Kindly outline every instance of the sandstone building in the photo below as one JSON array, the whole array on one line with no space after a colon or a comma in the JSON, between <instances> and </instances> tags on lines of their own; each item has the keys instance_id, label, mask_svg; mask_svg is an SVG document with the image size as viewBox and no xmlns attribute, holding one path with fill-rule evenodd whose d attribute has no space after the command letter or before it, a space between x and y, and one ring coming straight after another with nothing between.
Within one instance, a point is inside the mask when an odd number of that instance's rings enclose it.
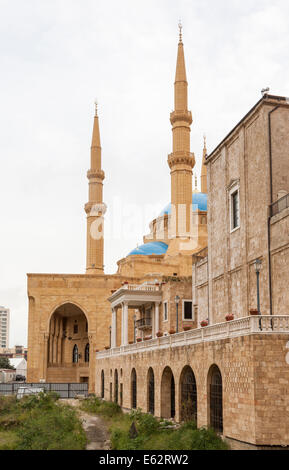
<instances>
[{"instance_id":1,"label":"sandstone building","mask_svg":"<svg viewBox=\"0 0 289 470\"><path fill-rule=\"evenodd\" d=\"M87 174L89 182L89 201L85 207L87 218L87 268L85 274L66 275L54 274L28 274L29 311L28 381L89 381L89 390L108 400L114 400L127 409L139 407L160 417L173 418L179 421L189 416L196 419L198 426L211 426L223 434L239 447L243 445L272 446L289 445L289 295L288 291L289 215L289 101L282 97L265 95L260 100L209 156L204 145L201 180L202 192L192 190L192 176L195 158L190 148L190 129L192 117L188 107L187 81L182 37L180 32L174 89L175 93L175 109L170 115L173 137L173 148L168 160L171 176L171 202L150 225L150 233L144 236L144 243L118 262L118 271L114 276L103 273L103 226L106 207L101 196L105 174L102 170L99 119L95 114L91 151L91 167ZM257 308L258 315L250 315L249 310Z\"/></svg>"}]
</instances>

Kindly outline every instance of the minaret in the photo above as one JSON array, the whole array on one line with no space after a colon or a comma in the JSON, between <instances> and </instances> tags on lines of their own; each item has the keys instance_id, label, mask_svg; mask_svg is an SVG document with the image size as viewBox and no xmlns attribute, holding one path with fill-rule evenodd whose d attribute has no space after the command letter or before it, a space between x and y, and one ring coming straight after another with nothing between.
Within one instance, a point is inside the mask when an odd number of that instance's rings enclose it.
<instances>
[{"instance_id":1,"label":"minaret","mask_svg":"<svg viewBox=\"0 0 289 470\"><path fill-rule=\"evenodd\" d=\"M171 231L172 237L180 238L189 238L191 228L192 196L192 169L195 163L194 154L190 152L190 126L192 122L192 113L188 111L187 96L187 90L188 86L186 74L184 51L182 39L182 27L179 23L179 38L177 60L174 88L174 110L170 115L170 121L172 125L173 143L173 151L168 157L168 162L171 172L171 192L172 214L171 222L172 226Z\"/></svg>"},{"instance_id":2,"label":"minaret","mask_svg":"<svg viewBox=\"0 0 289 470\"><path fill-rule=\"evenodd\" d=\"M206 137L204 134L204 140L203 157L202 161L201 180L201 192L203 193L207 193L207 168L205 164L207 152L206 143Z\"/></svg>"},{"instance_id":3,"label":"minaret","mask_svg":"<svg viewBox=\"0 0 289 470\"><path fill-rule=\"evenodd\" d=\"M95 274L100 274L104 272L103 261L103 216L106 210L106 206L103 203L103 182L105 175L101 167L101 148L100 141L99 122L97 110L97 104L95 104L95 111L91 149L91 166L87 173L87 177L89 182L89 201L85 206L85 211L87 215L87 246L86 269L86 273Z\"/></svg>"}]
</instances>

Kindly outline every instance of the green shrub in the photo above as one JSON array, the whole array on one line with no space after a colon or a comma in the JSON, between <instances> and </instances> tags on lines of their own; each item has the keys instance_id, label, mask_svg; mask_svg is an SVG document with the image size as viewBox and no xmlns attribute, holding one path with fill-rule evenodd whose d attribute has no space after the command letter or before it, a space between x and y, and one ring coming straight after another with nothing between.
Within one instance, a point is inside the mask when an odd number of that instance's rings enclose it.
<instances>
[{"instance_id":1,"label":"green shrub","mask_svg":"<svg viewBox=\"0 0 289 470\"><path fill-rule=\"evenodd\" d=\"M88 412L94 413L110 418L114 416L122 413L122 411L119 405L113 402L106 402L99 399L95 397L91 397L83 401L82 406L81 404L81 409Z\"/></svg>"},{"instance_id":2,"label":"green shrub","mask_svg":"<svg viewBox=\"0 0 289 470\"><path fill-rule=\"evenodd\" d=\"M14 397L0 397L0 450L12 449L23 450L70 450L85 449L86 443L86 437L80 421L77 416L76 411L69 406L57 403L58 396L54 393L41 393L37 395L26 396L19 400Z\"/></svg>"},{"instance_id":3,"label":"green shrub","mask_svg":"<svg viewBox=\"0 0 289 470\"><path fill-rule=\"evenodd\" d=\"M54 409L52 407L40 410L38 407L31 412L29 420L26 420L18 430L18 436L19 440L17 448L24 450L76 450L85 448L86 438L80 422L74 410L67 406L61 406L55 405Z\"/></svg>"}]
</instances>

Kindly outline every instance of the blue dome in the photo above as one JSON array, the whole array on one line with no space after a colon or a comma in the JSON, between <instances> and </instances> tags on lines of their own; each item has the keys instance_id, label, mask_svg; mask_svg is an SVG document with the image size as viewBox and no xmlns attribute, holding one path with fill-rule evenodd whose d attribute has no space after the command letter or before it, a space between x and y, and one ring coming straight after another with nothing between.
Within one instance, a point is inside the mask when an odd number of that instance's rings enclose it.
<instances>
[{"instance_id":1,"label":"blue dome","mask_svg":"<svg viewBox=\"0 0 289 470\"><path fill-rule=\"evenodd\" d=\"M199 192L200 193L194 193L192 194L192 198L193 210L207 211L207 195L208 194ZM171 203L169 203L162 211L159 215L159 216L163 216L165 214L170 214L171 212Z\"/></svg>"},{"instance_id":2,"label":"blue dome","mask_svg":"<svg viewBox=\"0 0 289 470\"><path fill-rule=\"evenodd\" d=\"M168 244L161 242L150 242L137 247L130 252L127 256L134 255L161 255L165 254L168 248Z\"/></svg>"}]
</instances>

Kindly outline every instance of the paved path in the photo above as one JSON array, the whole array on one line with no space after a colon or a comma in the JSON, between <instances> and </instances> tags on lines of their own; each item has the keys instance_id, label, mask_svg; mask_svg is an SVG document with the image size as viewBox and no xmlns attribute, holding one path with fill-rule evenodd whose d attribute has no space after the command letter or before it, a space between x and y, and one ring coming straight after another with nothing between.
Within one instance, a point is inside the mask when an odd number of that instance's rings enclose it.
<instances>
[{"instance_id":1,"label":"paved path","mask_svg":"<svg viewBox=\"0 0 289 470\"><path fill-rule=\"evenodd\" d=\"M99 416L90 414L78 409L78 413L79 417L82 422L83 428L86 434L88 442L85 450L106 450L110 449L109 433L108 432L107 427L103 421ZM68 400L60 400L72 406L79 408L82 400L70 399Z\"/></svg>"}]
</instances>

